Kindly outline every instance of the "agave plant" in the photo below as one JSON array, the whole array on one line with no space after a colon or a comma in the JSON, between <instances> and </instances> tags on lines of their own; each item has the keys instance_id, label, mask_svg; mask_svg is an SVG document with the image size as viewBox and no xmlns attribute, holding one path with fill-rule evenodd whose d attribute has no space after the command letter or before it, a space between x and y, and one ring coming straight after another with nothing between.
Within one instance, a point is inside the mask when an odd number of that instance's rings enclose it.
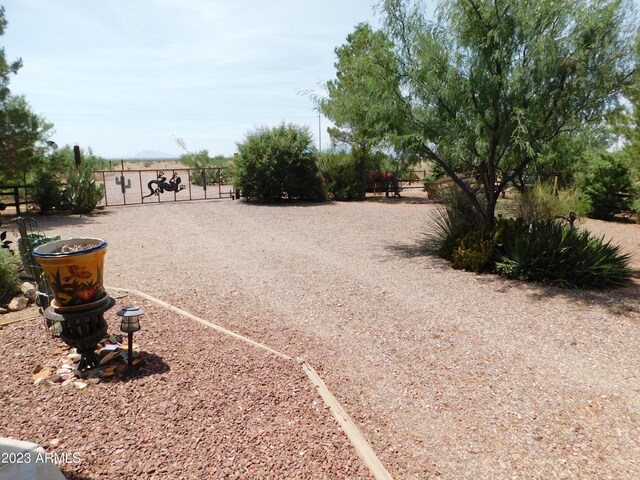
<instances>
[{"instance_id":1,"label":"agave plant","mask_svg":"<svg viewBox=\"0 0 640 480\"><path fill-rule=\"evenodd\" d=\"M620 286L627 282L631 276L629 265L630 255L621 252L620 247L597 237L585 230L573 230L553 221L533 223L526 233L503 239L502 250L502 258L496 262L496 269L501 275L522 280L537 281L565 288L610 288Z\"/></svg>"},{"instance_id":2,"label":"agave plant","mask_svg":"<svg viewBox=\"0 0 640 480\"><path fill-rule=\"evenodd\" d=\"M63 193L66 206L75 213L89 213L95 209L101 200L104 194L103 186L96 184L90 165L81 165L76 168L70 168L67 174L67 182Z\"/></svg>"}]
</instances>

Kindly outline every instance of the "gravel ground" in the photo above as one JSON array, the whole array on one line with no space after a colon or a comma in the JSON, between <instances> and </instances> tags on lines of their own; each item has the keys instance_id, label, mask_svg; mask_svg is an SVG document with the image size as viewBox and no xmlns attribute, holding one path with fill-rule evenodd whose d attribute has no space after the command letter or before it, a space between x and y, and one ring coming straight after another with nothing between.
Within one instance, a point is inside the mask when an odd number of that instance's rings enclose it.
<instances>
[{"instance_id":1,"label":"gravel ground","mask_svg":"<svg viewBox=\"0 0 640 480\"><path fill-rule=\"evenodd\" d=\"M36 442L64 459L59 466L69 479L155 478L160 479L340 478L367 479L372 477L296 362L284 360L213 331L197 323L132 297L124 297L105 317L109 319L111 333L119 333L119 324L115 312L124 305L138 303L146 312L141 321L143 329L135 335L135 342L150 354L135 376L103 381L80 390L72 386L48 385L34 386L30 373L36 364L60 357L66 346L62 341L48 337L38 319L15 324L0 330L0 356L4 359L0 368L0 409L3 418L0 435Z\"/></svg>"},{"instance_id":2,"label":"gravel ground","mask_svg":"<svg viewBox=\"0 0 640 480\"><path fill-rule=\"evenodd\" d=\"M105 281L112 286L137 288L294 357L305 357L316 369L358 424L387 468L398 479L606 478L640 479L640 335L640 281L613 292L577 292L455 271L438 258L417 255L434 205L380 199L363 203L322 204L301 206L259 206L231 200L113 208L96 215L42 218L42 229L67 236L97 236L109 240ZM633 267L640 272L640 226L587 221L586 227L611 237L634 255ZM181 337L186 348L209 337Z\"/></svg>"}]
</instances>

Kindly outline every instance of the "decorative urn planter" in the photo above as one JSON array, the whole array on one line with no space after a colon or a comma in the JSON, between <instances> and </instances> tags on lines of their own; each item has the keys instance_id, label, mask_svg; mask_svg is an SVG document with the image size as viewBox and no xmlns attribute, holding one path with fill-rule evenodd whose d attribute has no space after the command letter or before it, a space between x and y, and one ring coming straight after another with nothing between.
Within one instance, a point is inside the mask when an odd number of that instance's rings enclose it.
<instances>
[{"instance_id":1,"label":"decorative urn planter","mask_svg":"<svg viewBox=\"0 0 640 480\"><path fill-rule=\"evenodd\" d=\"M43 269L47 280L51 288L54 298L51 304L59 312L77 312L97 308L108 300L103 283L104 257L106 253L107 242L101 239L93 238L74 238L54 241L40 245L33 249L33 256Z\"/></svg>"}]
</instances>

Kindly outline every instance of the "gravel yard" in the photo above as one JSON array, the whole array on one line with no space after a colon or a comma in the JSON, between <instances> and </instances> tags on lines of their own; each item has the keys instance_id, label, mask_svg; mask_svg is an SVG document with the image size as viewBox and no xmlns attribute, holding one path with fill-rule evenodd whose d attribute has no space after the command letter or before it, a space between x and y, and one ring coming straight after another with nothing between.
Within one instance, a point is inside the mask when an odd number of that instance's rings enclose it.
<instances>
[{"instance_id":1,"label":"gravel yard","mask_svg":"<svg viewBox=\"0 0 640 480\"><path fill-rule=\"evenodd\" d=\"M68 349L61 340L49 338L44 332L39 319L13 324L0 331L0 354L4 360L1 367L0 404L3 419L0 435L37 442L62 459L58 465L68 478L81 480L128 478L171 479L327 478L371 479L371 475L297 363L285 360L213 331L199 324L134 297L124 297L105 318L110 318L109 333L119 333L119 324L113 312L134 302L146 311L141 321L143 328L134 339L149 354L136 376L103 380L79 390L75 386L45 385L34 387L30 371L36 364L60 357Z\"/></svg>"},{"instance_id":2,"label":"gravel yard","mask_svg":"<svg viewBox=\"0 0 640 480\"><path fill-rule=\"evenodd\" d=\"M418 255L418 245L427 229L434 205L380 199L363 203L262 206L227 200L111 208L95 215L39 218L41 230L65 236L97 236L109 241L105 277L107 285L141 290L294 357L304 357L319 373L361 429L388 470L397 479L640 478L640 261L640 226L586 221L586 227L613 239L634 255L635 280L631 286L612 292L575 292L457 271L437 258ZM305 400L292 402L318 424L307 437L289 436L283 431L278 443L288 456L302 442L323 445L329 438L332 450L311 460L295 463L302 478L367 478L326 409L313 410L313 390L296 366L284 366L264 354L244 356L246 347L230 346L210 331L152 308L145 321L149 331L136 338L142 349L159 354L171 370L114 387L112 411L123 409L127 391L149 388L151 401L164 391L157 378L170 375L166 392L184 402L165 437L194 428L202 438L218 430L216 415L204 413L225 366L242 373L225 379L243 392L258 378L268 379L285 398L259 400L267 417L286 403L293 385ZM10 373L5 365L0 372L13 379L8 388L3 381L2 401L14 394L13 411L19 424L56 414L64 437L72 437L78 425L60 418L66 406L84 391L37 397L28 372L15 368ZM80 418L93 429L128 430L136 415L101 420L100 410L83 412ZM165 438L154 416L145 424L151 440ZM15 327L16 337L30 339L32 327L24 322ZM246 455L253 448L248 435L233 440ZM205 350L212 369L191 364ZM36 352L22 357L42 356L49 344L40 339ZM6 350L8 327L1 331L3 357L14 355ZM38 399L39 405L25 412L15 406ZM106 399L99 384L90 393L96 401ZM318 466L335 458L344 458L326 471ZM251 404L229 398L226 407ZM142 412L145 399L142 393L135 411ZM43 443L43 436L19 437ZM306 430L282 421L295 432ZM12 436L3 426L0 435ZM144 466L134 472L144 477ZM292 478L282 471L278 478ZM158 322L157 335L150 330Z\"/></svg>"}]
</instances>

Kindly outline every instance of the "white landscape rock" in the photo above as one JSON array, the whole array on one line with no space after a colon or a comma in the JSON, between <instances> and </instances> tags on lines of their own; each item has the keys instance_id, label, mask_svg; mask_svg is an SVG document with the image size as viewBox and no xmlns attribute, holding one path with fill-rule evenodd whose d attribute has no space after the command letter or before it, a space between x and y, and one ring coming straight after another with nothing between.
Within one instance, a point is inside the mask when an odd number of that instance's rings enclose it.
<instances>
[{"instance_id":1,"label":"white landscape rock","mask_svg":"<svg viewBox=\"0 0 640 480\"><path fill-rule=\"evenodd\" d=\"M28 304L29 299L23 296L17 296L12 299L7 308L11 311L18 311L22 310L26 308Z\"/></svg>"},{"instance_id":2,"label":"white landscape rock","mask_svg":"<svg viewBox=\"0 0 640 480\"><path fill-rule=\"evenodd\" d=\"M37 293L36 292L36 288L32 283L28 282L23 282L21 285L21 290L24 296L31 301L35 301Z\"/></svg>"}]
</instances>

